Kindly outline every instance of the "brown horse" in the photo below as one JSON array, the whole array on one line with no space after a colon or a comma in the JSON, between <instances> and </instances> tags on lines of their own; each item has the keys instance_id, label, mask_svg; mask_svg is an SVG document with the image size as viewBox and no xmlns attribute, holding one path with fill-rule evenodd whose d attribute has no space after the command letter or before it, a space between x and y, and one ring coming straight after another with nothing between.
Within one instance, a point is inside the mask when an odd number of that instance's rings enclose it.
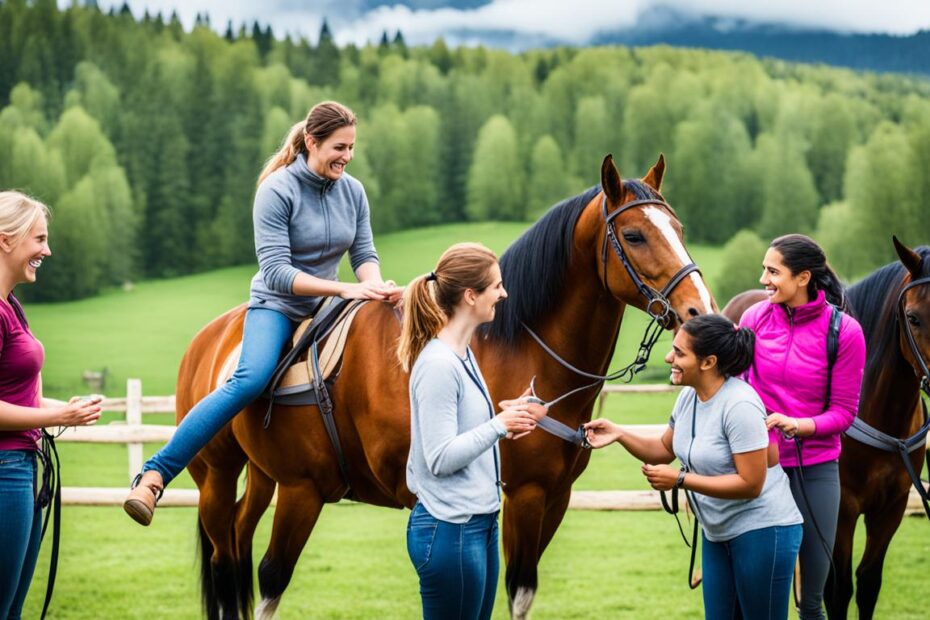
<instances>
[{"instance_id":1,"label":"brown horse","mask_svg":"<svg viewBox=\"0 0 930 620\"><path fill-rule=\"evenodd\" d=\"M665 167L662 156L642 180L622 180L609 155L602 166L601 185L555 206L506 251L501 262L504 281L511 295L490 327L474 339L474 348L495 400L520 394L535 374L540 395L551 398L590 382L557 362L527 335L530 327L564 359L590 373L603 376L612 357L625 306L649 309L667 329L693 316L715 310L713 299L686 251L678 218L658 192ZM258 570L261 601L255 615L272 616L324 503L338 501L348 493L317 408L277 406L269 429L261 427L266 403L258 402L245 409L199 453L189 468L201 492L199 511L204 606L208 617L249 617L252 600L251 546L256 524L268 505L277 482L278 493L270 544ZM416 500L405 486L405 467L409 444L408 376L400 371L395 352L400 329L389 305L372 303L362 307L347 340L343 365L331 393L353 499L394 508L411 507ZM503 531L507 588L513 616L525 617L537 588L537 564L567 509L571 485L587 465L590 452L538 430L527 437L502 445L502 474L506 496ZM178 420L211 389L225 357L241 338L244 308L239 307L214 320L196 336L181 365L177 393ZM599 391L595 387L574 394L552 408L549 415L573 428L588 420ZM237 479L248 462L245 494L237 501Z\"/></svg>"},{"instance_id":2,"label":"brown horse","mask_svg":"<svg viewBox=\"0 0 930 620\"><path fill-rule=\"evenodd\" d=\"M910 281L930 276L930 248L909 249L893 239L900 261L880 268L847 290L848 310L862 325L868 352L861 390L858 417L870 426L894 438L906 439L922 428L923 416L920 400L920 382L924 372L908 345L897 303L900 292ZM872 618L881 585L883 563L889 545L903 518L912 482L900 454L872 447L845 435L839 464L841 497L837 531L833 553L834 568L827 582L825 602L830 619L845 618L853 592L852 555L855 526L861 514L865 516L866 546L857 570L856 598L860 619ZM930 283L908 290L904 297L905 312L920 353L926 361L930 356ZM736 321L750 305L766 298L764 291L748 291L736 296L725 306L723 313ZM909 453L913 470L919 473L924 461L923 448Z\"/></svg>"}]
</instances>

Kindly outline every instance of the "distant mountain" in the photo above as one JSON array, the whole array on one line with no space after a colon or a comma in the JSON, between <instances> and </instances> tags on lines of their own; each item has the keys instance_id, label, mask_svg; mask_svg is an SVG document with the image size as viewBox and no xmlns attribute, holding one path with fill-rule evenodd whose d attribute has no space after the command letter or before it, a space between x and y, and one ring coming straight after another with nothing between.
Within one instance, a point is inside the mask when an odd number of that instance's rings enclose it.
<instances>
[{"instance_id":1,"label":"distant mountain","mask_svg":"<svg viewBox=\"0 0 930 620\"><path fill-rule=\"evenodd\" d=\"M757 55L774 57L796 62L821 63L877 72L897 72L930 75L930 31L921 31L908 37L883 34L850 34L824 28L804 28L782 23L766 23L724 16L700 15L695 9L685 10L651 3L643 9L634 26L620 30L593 32L587 45L621 44L635 46L666 44L671 46L744 51ZM517 27L510 30L465 28L435 33L453 45L483 45L517 51L534 48L576 44L547 35L530 32ZM356 5L363 13L380 7L401 4L415 11L444 8L466 10L489 4L491 0L358 0Z\"/></svg>"},{"instance_id":2,"label":"distant mountain","mask_svg":"<svg viewBox=\"0 0 930 620\"><path fill-rule=\"evenodd\" d=\"M895 36L883 34L846 34L825 30L805 30L777 24L768 24L718 17L689 17L663 12L662 16L642 17L635 28L598 34L592 41L592 45L619 44L639 46L665 44L672 46L744 51L761 56L769 56L797 62L822 63L878 72L896 72L930 74L930 31L921 31L911 36Z\"/></svg>"}]
</instances>

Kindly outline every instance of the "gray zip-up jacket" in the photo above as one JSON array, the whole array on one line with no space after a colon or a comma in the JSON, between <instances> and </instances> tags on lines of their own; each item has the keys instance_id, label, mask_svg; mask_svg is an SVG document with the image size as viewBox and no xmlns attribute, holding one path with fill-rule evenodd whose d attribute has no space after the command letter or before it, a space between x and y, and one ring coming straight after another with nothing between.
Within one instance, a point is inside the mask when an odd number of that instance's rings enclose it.
<instances>
[{"instance_id":1,"label":"gray zip-up jacket","mask_svg":"<svg viewBox=\"0 0 930 620\"><path fill-rule=\"evenodd\" d=\"M256 193L253 210L254 237L259 270L251 282L249 308L264 308L276 310L295 320L303 319L314 310L321 298L293 295L293 283L298 273L302 272L327 280L338 280L338 264L347 250L353 270L368 262L379 262L371 231L369 206L362 183L346 173L336 181L322 178L309 169L305 154L300 154L294 162L275 171L262 182Z\"/></svg>"}]
</instances>

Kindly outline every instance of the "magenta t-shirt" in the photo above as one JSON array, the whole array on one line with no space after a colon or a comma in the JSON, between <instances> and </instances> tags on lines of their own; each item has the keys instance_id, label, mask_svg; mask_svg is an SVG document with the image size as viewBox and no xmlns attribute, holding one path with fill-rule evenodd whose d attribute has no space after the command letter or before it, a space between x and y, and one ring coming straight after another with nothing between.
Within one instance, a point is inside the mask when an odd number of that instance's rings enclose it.
<instances>
[{"instance_id":1,"label":"magenta t-shirt","mask_svg":"<svg viewBox=\"0 0 930 620\"><path fill-rule=\"evenodd\" d=\"M25 407L40 407L39 383L40 373L44 360L44 350L41 344L31 333L21 306L11 292L6 302L0 301L0 401ZM0 431L0 450L36 450L41 433L39 428L21 431Z\"/></svg>"}]
</instances>

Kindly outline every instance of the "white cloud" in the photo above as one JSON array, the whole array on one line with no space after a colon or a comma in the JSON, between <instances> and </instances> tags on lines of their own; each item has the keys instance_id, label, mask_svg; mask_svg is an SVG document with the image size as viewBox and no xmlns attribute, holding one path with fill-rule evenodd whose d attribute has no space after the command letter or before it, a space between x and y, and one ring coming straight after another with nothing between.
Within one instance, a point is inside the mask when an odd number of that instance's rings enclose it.
<instances>
[{"instance_id":1,"label":"white cloud","mask_svg":"<svg viewBox=\"0 0 930 620\"><path fill-rule=\"evenodd\" d=\"M608 2L602 0L496 0L473 10L441 9L415 11L401 5L383 6L362 15L359 0L318 0L312 3L295 0L268 0L260 4L252 0L129 0L129 5L138 16L146 7L153 13L160 11L167 16L174 8L188 27L198 12L209 12L214 29L222 30L230 18L236 26L256 20L263 24L271 24L280 37L285 31L315 37L324 15L328 18L340 43L377 41L383 32L401 31L409 42L428 42L441 35L478 31L494 33L516 33L535 39L584 44L600 31L615 30L634 25L639 15L663 4L683 13L737 18L851 32L878 32L907 35L930 27L930 2L923 0L781 0L631 0Z\"/></svg>"}]
</instances>

